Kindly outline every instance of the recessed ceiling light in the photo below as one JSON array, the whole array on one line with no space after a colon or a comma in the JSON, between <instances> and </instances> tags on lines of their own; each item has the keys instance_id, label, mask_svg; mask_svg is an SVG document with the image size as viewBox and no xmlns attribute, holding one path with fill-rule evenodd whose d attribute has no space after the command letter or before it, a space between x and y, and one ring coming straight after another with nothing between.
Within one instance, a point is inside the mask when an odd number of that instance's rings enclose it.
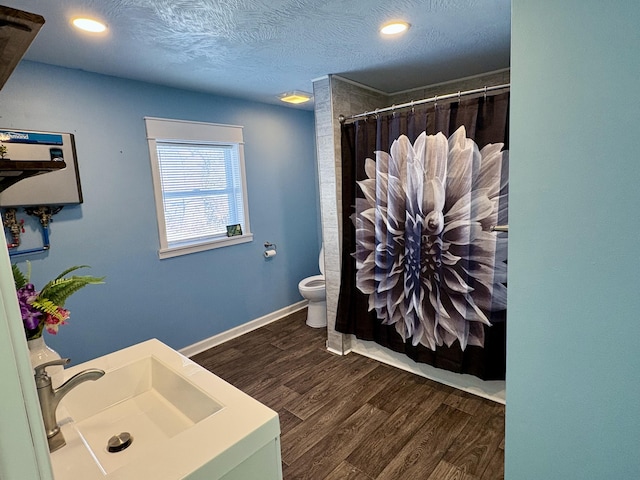
<instances>
[{"instance_id":1,"label":"recessed ceiling light","mask_svg":"<svg viewBox=\"0 0 640 480\"><path fill-rule=\"evenodd\" d=\"M279 96L280 100L287 103L295 104L299 104L307 102L312 99L312 94L304 92L297 91L290 92L284 93Z\"/></svg>"},{"instance_id":2,"label":"recessed ceiling light","mask_svg":"<svg viewBox=\"0 0 640 480\"><path fill-rule=\"evenodd\" d=\"M402 21L394 21L384 24L380 29L380 33L387 35L393 35L405 32L410 27L409 23Z\"/></svg>"},{"instance_id":3,"label":"recessed ceiling light","mask_svg":"<svg viewBox=\"0 0 640 480\"><path fill-rule=\"evenodd\" d=\"M76 18L71 21L75 27L82 30L93 33L100 33L105 31L107 27L104 23L92 19L86 18Z\"/></svg>"}]
</instances>

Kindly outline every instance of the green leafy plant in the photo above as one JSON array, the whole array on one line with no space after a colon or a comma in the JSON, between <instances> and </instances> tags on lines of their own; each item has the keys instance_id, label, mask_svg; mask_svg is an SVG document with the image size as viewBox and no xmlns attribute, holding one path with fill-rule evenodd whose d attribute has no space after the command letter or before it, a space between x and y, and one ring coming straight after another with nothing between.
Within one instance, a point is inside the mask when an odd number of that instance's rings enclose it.
<instances>
[{"instance_id":1,"label":"green leafy plant","mask_svg":"<svg viewBox=\"0 0 640 480\"><path fill-rule=\"evenodd\" d=\"M66 324L70 314L69 310L63 308L66 301L72 294L88 285L104 283L104 277L84 276L74 275L66 277L70 273L83 268L88 268L87 265L74 266L67 269L54 279L50 281L38 292L30 281L31 269L31 264L27 261L27 271L26 276L16 265L12 265L12 269L22 317L26 335L28 340L39 338L45 328L50 334L56 334L60 325Z\"/></svg>"}]
</instances>

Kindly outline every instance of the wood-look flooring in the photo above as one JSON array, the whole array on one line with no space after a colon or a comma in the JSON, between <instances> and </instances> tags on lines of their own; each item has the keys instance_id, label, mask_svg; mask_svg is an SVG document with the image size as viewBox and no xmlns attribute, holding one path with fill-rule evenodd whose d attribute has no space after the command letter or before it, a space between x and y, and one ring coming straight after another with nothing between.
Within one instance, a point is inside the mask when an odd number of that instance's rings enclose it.
<instances>
[{"instance_id":1,"label":"wood-look flooring","mask_svg":"<svg viewBox=\"0 0 640 480\"><path fill-rule=\"evenodd\" d=\"M325 350L326 329L311 329L305 323L306 309L194 356L193 360L279 413L284 480L341 480L498 480L504 478L504 406L386 365L354 353L344 356L333 355Z\"/></svg>"}]
</instances>

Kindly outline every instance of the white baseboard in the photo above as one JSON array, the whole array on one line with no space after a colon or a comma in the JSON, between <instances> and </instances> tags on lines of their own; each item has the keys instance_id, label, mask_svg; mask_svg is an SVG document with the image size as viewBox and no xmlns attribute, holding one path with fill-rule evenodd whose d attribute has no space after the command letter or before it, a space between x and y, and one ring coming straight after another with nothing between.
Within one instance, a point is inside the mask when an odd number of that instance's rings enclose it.
<instances>
[{"instance_id":1,"label":"white baseboard","mask_svg":"<svg viewBox=\"0 0 640 480\"><path fill-rule=\"evenodd\" d=\"M308 300L303 300L292 305L286 307L238 326L224 332L220 333L179 350L180 353L188 357L195 355L237 337L250 332L256 329L278 320L297 311L301 310L307 306Z\"/></svg>"},{"instance_id":2,"label":"white baseboard","mask_svg":"<svg viewBox=\"0 0 640 480\"><path fill-rule=\"evenodd\" d=\"M472 375L454 373L425 364L415 362L406 356L383 347L374 342L361 340L352 336L352 351L359 354L409 372L455 388L502 404L506 404L506 381L484 381Z\"/></svg>"}]
</instances>

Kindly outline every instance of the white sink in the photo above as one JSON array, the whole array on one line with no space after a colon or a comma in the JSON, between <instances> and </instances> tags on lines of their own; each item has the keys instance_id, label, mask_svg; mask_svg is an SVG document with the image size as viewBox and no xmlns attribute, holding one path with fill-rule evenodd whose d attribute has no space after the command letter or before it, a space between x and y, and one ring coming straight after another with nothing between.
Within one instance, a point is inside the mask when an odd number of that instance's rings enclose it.
<instances>
[{"instance_id":1,"label":"white sink","mask_svg":"<svg viewBox=\"0 0 640 480\"><path fill-rule=\"evenodd\" d=\"M157 340L150 340L65 370L65 379L87 368L98 368L106 372L102 378L81 384L63 398L57 411L58 422L68 444L50 455L56 480L77 479L113 479L250 478L246 465L257 462L257 479L282 478L280 456L278 417L276 413ZM120 452L110 453L106 447L110 438L126 431L133 439L130 446ZM237 478L233 472L244 472Z\"/></svg>"}]
</instances>

